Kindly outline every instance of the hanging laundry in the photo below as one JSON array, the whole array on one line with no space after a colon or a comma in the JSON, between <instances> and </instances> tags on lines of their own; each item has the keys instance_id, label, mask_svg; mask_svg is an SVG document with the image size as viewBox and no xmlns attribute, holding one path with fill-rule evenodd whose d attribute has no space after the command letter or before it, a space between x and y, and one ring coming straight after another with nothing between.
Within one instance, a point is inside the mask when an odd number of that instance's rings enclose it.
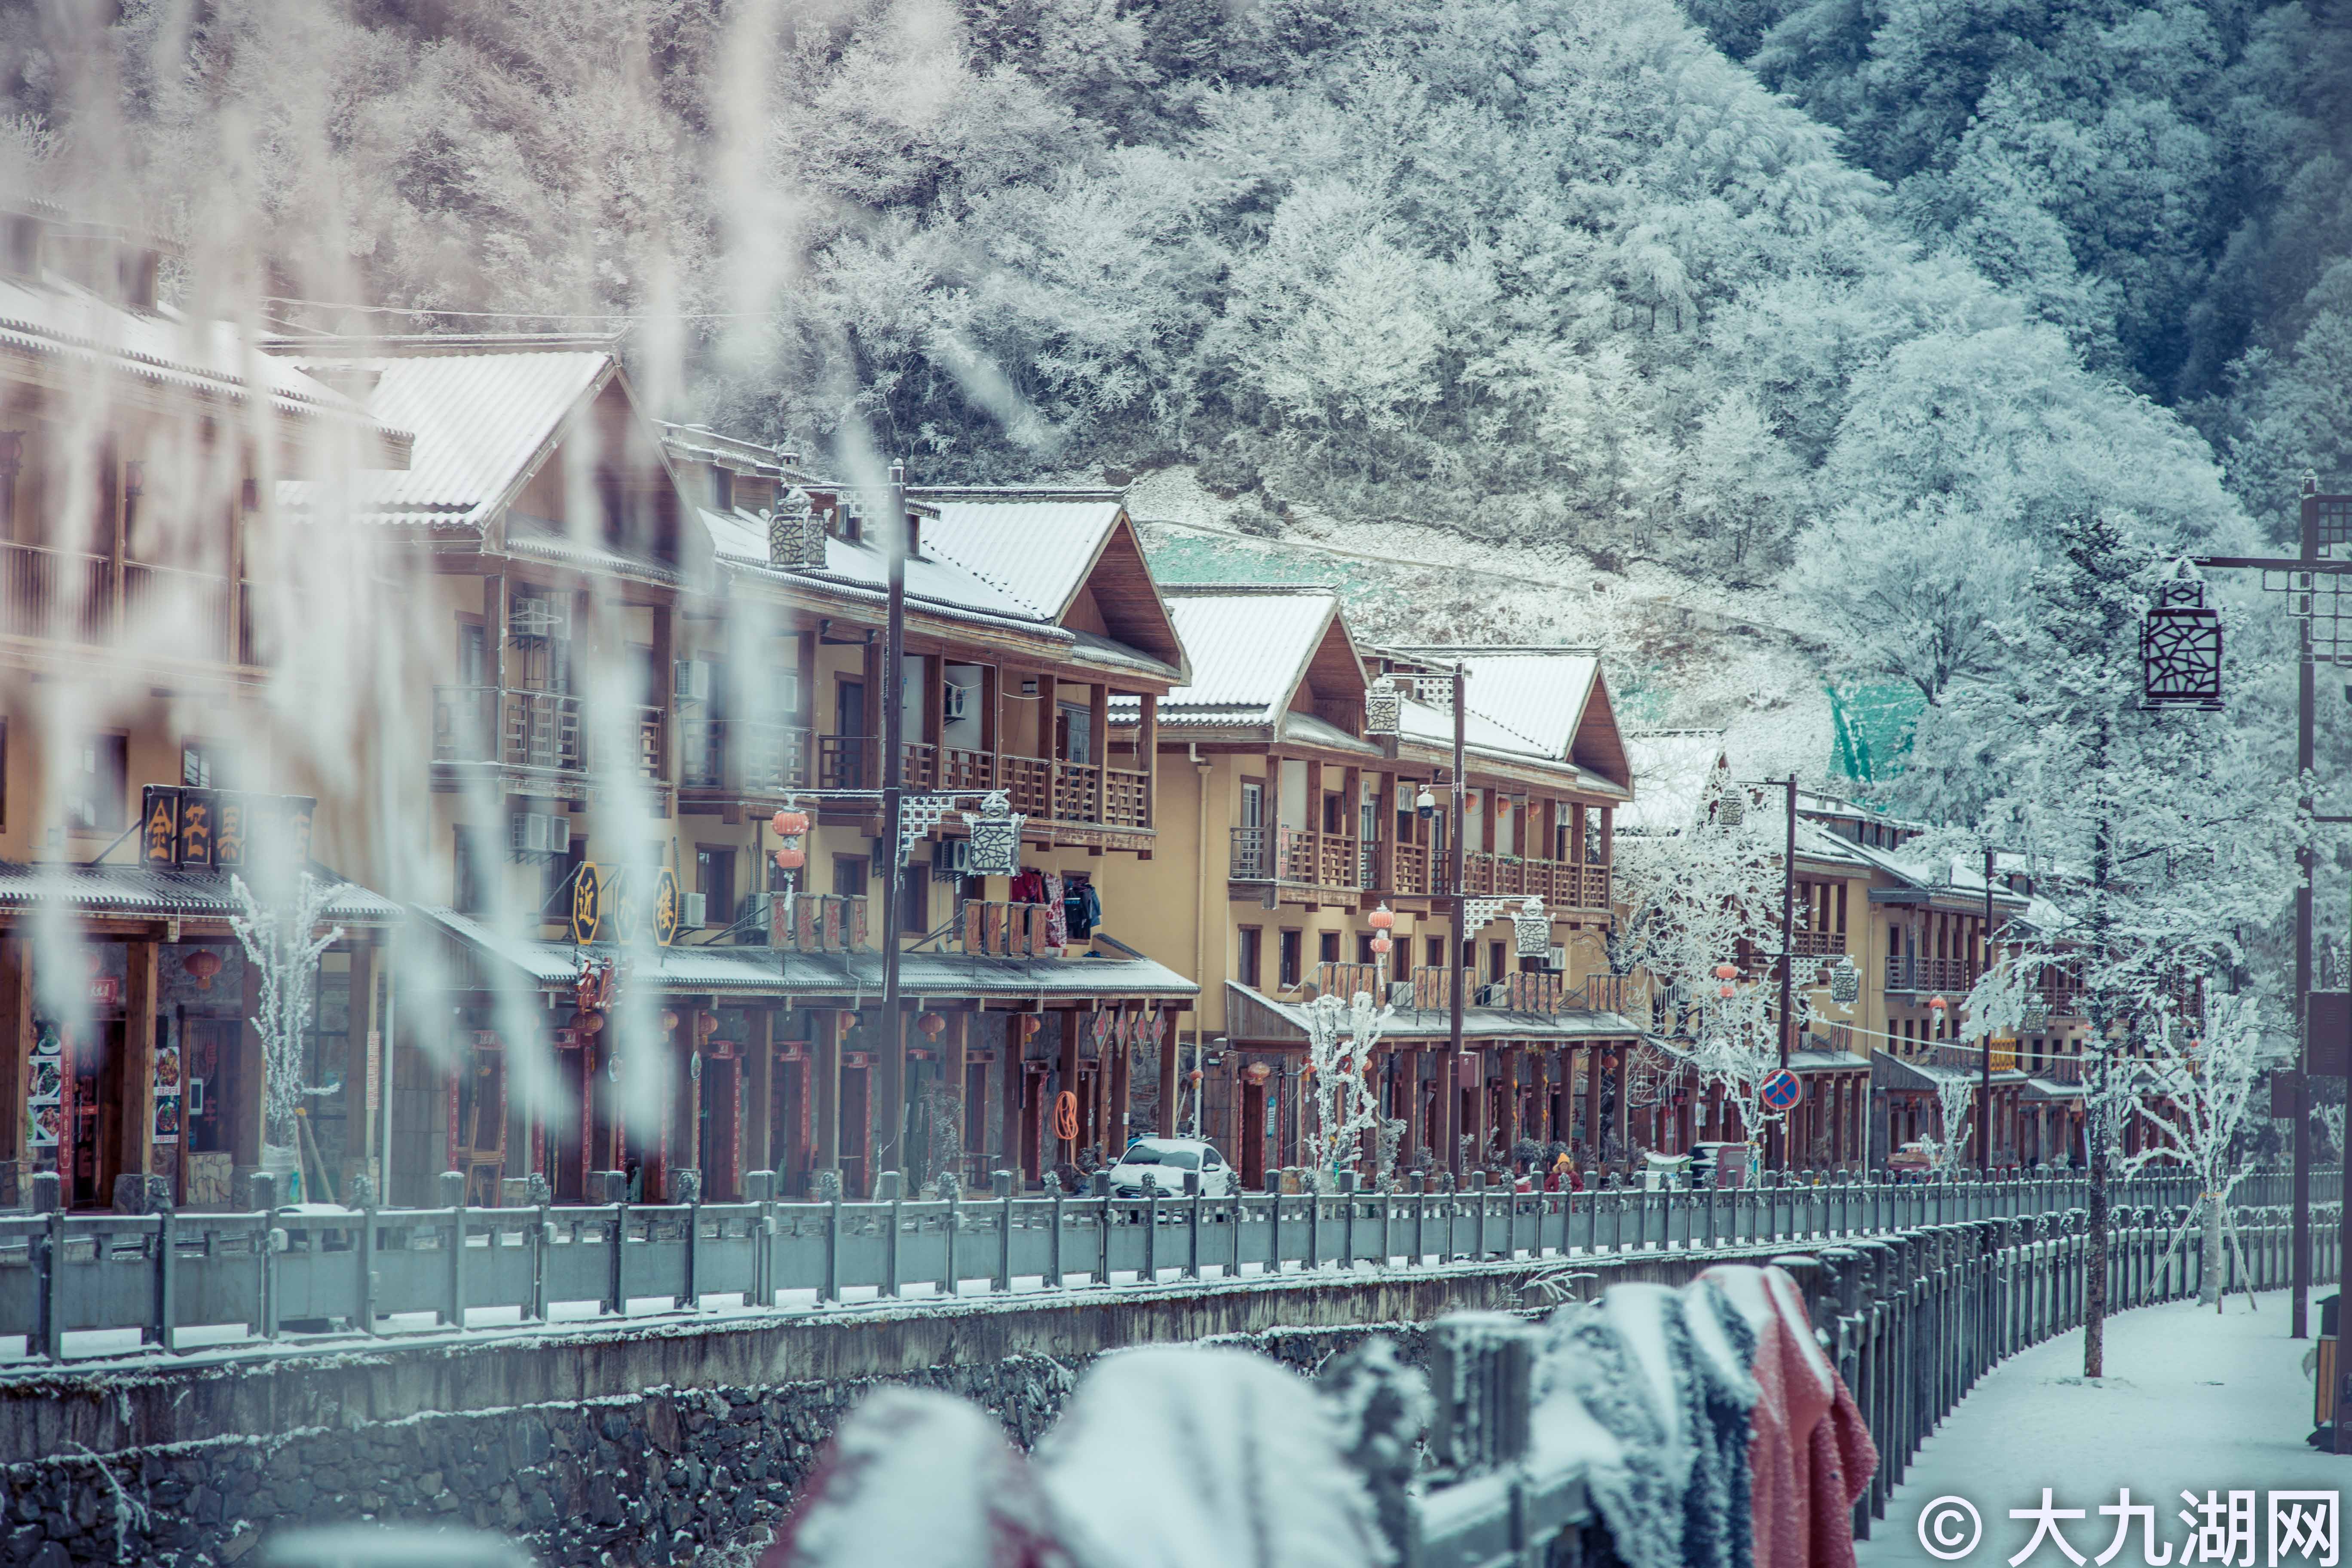
<instances>
[{"instance_id":1,"label":"hanging laundry","mask_svg":"<svg viewBox=\"0 0 2352 1568\"><path fill-rule=\"evenodd\" d=\"M1044 874L1044 889L1042 900L1048 909L1048 942L1055 947L1066 946L1070 941L1063 877L1060 872L1048 871Z\"/></svg>"},{"instance_id":2,"label":"hanging laundry","mask_svg":"<svg viewBox=\"0 0 2352 1568\"><path fill-rule=\"evenodd\" d=\"M1655 1386L1606 1312L1580 1304L1562 1307L1548 1321L1533 1378L1534 1429L1549 1454L1583 1458L1588 1489L1625 1568L1681 1568L1685 1531L1680 1489L1670 1451L1669 1416L1659 1408Z\"/></svg>"},{"instance_id":3,"label":"hanging laundry","mask_svg":"<svg viewBox=\"0 0 2352 1568\"><path fill-rule=\"evenodd\" d=\"M1715 1282L1700 1280L1683 1288L1684 1319L1693 1344L1706 1426L1696 1444L1685 1509L1685 1551L1694 1568L1753 1568L1754 1542L1750 1443L1753 1411L1762 1393L1752 1371L1757 1337L1743 1316Z\"/></svg>"},{"instance_id":4,"label":"hanging laundry","mask_svg":"<svg viewBox=\"0 0 2352 1568\"><path fill-rule=\"evenodd\" d=\"M1851 1568L1855 1560L1852 1532L1852 1509L1878 1467L1878 1454L1852 1395L1818 1344L1800 1290L1785 1270L1769 1267L1721 1266L1704 1271L1699 1279L1716 1284L1757 1337L1752 1370L1761 1391L1750 1418L1754 1568Z\"/></svg>"},{"instance_id":5,"label":"hanging laundry","mask_svg":"<svg viewBox=\"0 0 2352 1568\"><path fill-rule=\"evenodd\" d=\"M1009 894L1010 900L1014 903L1037 904L1044 903L1045 897L1045 883L1044 876L1036 870L1024 868L1016 873L1011 880Z\"/></svg>"}]
</instances>

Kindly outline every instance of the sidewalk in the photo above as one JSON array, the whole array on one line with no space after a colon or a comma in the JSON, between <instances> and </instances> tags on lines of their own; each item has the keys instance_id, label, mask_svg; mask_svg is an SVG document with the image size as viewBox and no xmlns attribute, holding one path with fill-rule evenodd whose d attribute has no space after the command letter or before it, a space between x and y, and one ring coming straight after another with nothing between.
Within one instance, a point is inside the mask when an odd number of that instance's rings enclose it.
<instances>
[{"instance_id":1,"label":"sidewalk","mask_svg":"<svg viewBox=\"0 0 2352 1568\"><path fill-rule=\"evenodd\" d=\"M2085 1510L2085 1519L2061 1522L2068 1542L2087 1560L2108 1549L2119 1521L2095 1512L2128 1487L2133 1505L2153 1502L2159 1542L2169 1543L2175 1564L2190 1531L2179 1519L2181 1491L2315 1488L2352 1491L2352 1458L2315 1451L2303 1442L2312 1426L2313 1389L2300 1364L2312 1342L2289 1341L2287 1292L2258 1296L2259 1310L2232 1295L2221 1317L2186 1302L2143 1308L2107 1320L2105 1380L2086 1384L2081 1378L2083 1334L2080 1329L2023 1352L1991 1371L1926 1443L1868 1542L1857 1543L1861 1568L1935 1567L1917 1533L1920 1512L1930 1501L1949 1495L1968 1500L1982 1516L1983 1540L1965 1560L1981 1568L2003 1564L2032 1538L2035 1523L2008 1518L2011 1508L2039 1508L2046 1487L2055 1508ZM2108 1568L2138 1568L2144 1561L2142 1526L2135 1521L2130 1540ZM2021 1568L2073 1568L2047 1539ZM2255 1499L2255 1545L2266 1549L2268 1500ZM1957 1544L1966 1534L1957 1526L1945 1539Z\"/></svg>"}]
</instances>

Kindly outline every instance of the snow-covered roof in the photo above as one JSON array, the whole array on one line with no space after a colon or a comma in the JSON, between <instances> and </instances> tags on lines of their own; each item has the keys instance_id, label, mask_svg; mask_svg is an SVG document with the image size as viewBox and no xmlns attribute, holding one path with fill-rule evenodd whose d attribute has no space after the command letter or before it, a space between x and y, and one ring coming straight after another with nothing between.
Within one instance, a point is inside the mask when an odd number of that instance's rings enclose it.
<instances>
[{"instance_id":1,"label":"snow-covered roof","mask_svg":"<svg viewBox=\"0 0 2352 1568\"><path fill-rule=\"evenodd\" d=\"M1929 856L1905 849L1892 849L1840 839L1840 848L1896 881L1898 889L1873 889L1873 899L1881 901L1902 901L1901 893L1947 896L1969 901L1980 907L1987 889L1980 858L1963 855ZM2025 910L2029 901L1996 879L1992 890L1994 901L2013 913Z\"/></svg>"},{"instance_id":2,"label":"snow-covered roof","mask_svg":"<svg viewBox=\"0 0 2352 1568\"><path fill-rule=\"evenodd\" d=\"M572 347L540 350L504 347L467 352L332 358L295 355L296 365L374 380L364 402L371 416L415 434L407 469L364 469L333 481L284 480L278 486L281 501L297 508L341 507L357 521L481 530L516 489L575 408L615 372L618 361L607 351Z\"/></svg>"},{"instance_id":3,"label":"snow-covered roof","mask_svg":"<svg viewBox=\"0 0 2352 1568\"><path fill-rule=\"evenodd\" d=\"M1566 648L1414 648L1396 649L1399 654L1416 660L1463 664L1470 710L1548 755L1566 758L1600 666L1591 650Z\"/></svg>"},{"instance_id":4,"label":"snow-covered roof","mask_svg":"<svg viewBox=\"0 0 2352 1568\"><path fill-rule=\"evenodd\" d=\"M1217 586L1169 585L1162 592L1192 663L1192 682L1171 691L1161 704L1162 722L1196 710L1242 716L1241 722L1271 723L1286 705L1339 609L1339 595L1329 588L1279 585Z\"/></svg>"},{"instance_id":5,"label":"snow-covered roof","mask_svg":"<svg viewBox=\"0 0 2352 1568\"><path fill-rule=\"evenodd\" d=\"M280 414L322 416L373 429L395 457L407 444L407 428L370 414L352 400L287 361L269 357L231 322L187 318L170 309L133 310L65 281L0 279L0 345L18 353L69 360L184 390L242 401L258 387Z\"/></svg>"},{"instance_id":6,"label":"snow-covered roof","mask_svg":"<svg viewBox=\"0 0 2352 1568\"><path fill-rule=\"evenodd\" d=\"M1465 1006L1463 1026L1465 1037L1484 1039L1549 1039L1625 1038L1642 1033L1633 1022L1613 1012L1570 1010L1555 1016ZM1236 1017L1256 1018L1275 1026L1264 1033L1240 1037L1275 1043L1306 1040L1308 1012L1305 1004L1280 1001L1238 981L1226 981L1229 1035L1242 1035ZM1388 1042L1447 1038L1451 1025L1446 1008L1418 1010L1408 1006L1396 1009L1381 1034ZM1238 1000L1245 1008L1238 1014L1232 1005Z\"/></svg>"},{"instance_id":7,"label":"snow-covered roof","mask_svg":"<svg viewBox=\"0 0 2352 1568\"><path fill-rule=\"evenodd\" d=\"M1121 492L1108 490L993 489L923 489L908 490L909 497L937 506L940 525L926 541L941 555L1045 619L1056 621L1069 606L1124 510Z\"/></svg>"},{"instance_id":8,"label":"snow-covered roof","mask_svg":"<svg viewBox=\"0 0 2352 1568\"><path fill-rule=\"evenodd\" d=\"M1725 732L1719 730L1679 730L1628 732L1622 737L1633 775L1633 799L1617 812L1615 829L1623 834L1669 836L1681 833L1697 822L1706 796L1708 774L1725 761Z\"/></svg>"},{"instance_id":9,"label":"snow-covered roof","mask_svg":"<svg viewBox=\"0 0 2352 1568\"><path fill-rule=\"evenodd\" d=\"M140 865L0 862L0 908L17 909L54 902L85 912L124 916L225 918L241 913L244 906L234 891L231 871L212 869L164 869ZM401 919L401 906L314 863L309 869L329 888L323 918L336 921L383 924Z\"/></svg>"}]
</instances>

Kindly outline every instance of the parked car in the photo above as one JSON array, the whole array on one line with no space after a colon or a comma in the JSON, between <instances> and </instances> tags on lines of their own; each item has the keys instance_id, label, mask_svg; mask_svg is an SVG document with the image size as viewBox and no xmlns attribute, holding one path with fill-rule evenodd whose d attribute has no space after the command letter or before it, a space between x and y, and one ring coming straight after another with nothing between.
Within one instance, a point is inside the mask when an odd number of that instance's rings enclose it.
<instances>
[{"instance_id":1,"label":"parked car","mask_svg":"<svg viewBox=\"0 0 2352 1568\"><path fill-rule=\"evenodd\" d=\"M1912 1141L1905 1143L1889 1156L1887 1164L1897 1181L1922 1181L1935 1165L1935 1153L1927 1141Z\"/></svg>"},{"instance_id":2,"label":"parked car","mask_svg":"<svg viewBox=\"0 0 2352 1568\"><path fill-rule=\"evenodd\" d=\"M1753 1184L1755 1150L1747 1142L1702 1142L1695 1144L1692 1151L1691 1184L1695 1188L1736 1188Z\"/></svg>"},{"instance_id":3,"label":"parked car","mask_svg":"<svg viewBox=\"0 0 2352 1568\"><path fill-rule=\"evenodd\" d=\"M1142 1197L1147 1174L1161 1194L1181 1194L1187 1173L1199 1173L1202 1193L1211 1196L1229 1196L1235 1191L1236 1173L1212 1143L1202 1140L1174 1138L1139 1138L1133 1141L1109 1173L1112 1194L1126 1197Z\"/></svg>"},{"instance_id":4,"label":"parked car","mask_svg":"<svg viewBox=\"0 0 2352 1568\"><path fill-rule=\"evenodd\" d=\"M1643 1190L1653 1192L1687 1190L1691 1184L1692 1158L1689 1154L1670 1155L1654 1152L1645 1152L1643 1173Z\"/></svg>"}]
</instances>

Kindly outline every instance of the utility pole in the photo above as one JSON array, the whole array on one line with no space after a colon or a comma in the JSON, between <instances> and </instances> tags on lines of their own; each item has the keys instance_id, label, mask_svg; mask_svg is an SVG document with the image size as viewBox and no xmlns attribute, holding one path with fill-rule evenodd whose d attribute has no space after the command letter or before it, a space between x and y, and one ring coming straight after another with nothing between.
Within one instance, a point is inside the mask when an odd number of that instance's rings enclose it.
<instances>
[{"instance_id":1,"label":"utility pole","mask_svg":"<svg viewBox=\"0 0 2352 1568\"><path fill-rule=\"evenodd\" d=\"M883 722L882 829L877 850L887 868L882 880L881 942L882 968L884 1143L874 1164L877 1171L903 1172L908 1063L905 1023L900 1011L900 886L902 875L903 749L903 690L906 556L909 526L903 465L893 462L883 499L882 545L887 572L887 611L882 679Z\"/></svg>"},{"instance_id":2,"label":"utility pole","mask_svg":"<svg viewBox=\"0 0 2352 1568\"><path fill-rule=\"evenodd\" d=\"M1779 1065L1782 1070L1789 1068L1794 1035L1793 997L1793 923L1795 828L1797 814L1797 778L1792 770L1786 781L1783 906L1781 916L1781 949L1780 996ZM1776 1169L1786 1170L1790 1160L1784 1114L1771 1125L1772 1163Z\"/></svg>"},{"instance_id":3,"label":"utility pole","mask_svg":"<svg viewBox=\"0 0 2352 1568\"><path fill-rule=\"evenodd\" d=\"M1992 1039L1989 1032L1981 1037L1979 1108L1979 1174L1989 1176L1991 1135L1990 1067ZM1984 861L1983 973L1990 973L1993 962L1994 903L1993 888L1997 854L1992 847L1987 846Z\"/></svg>"},{"instance_id":4,"label":"utility pole","mask_svg":"<svg viewBox=\"0 0 2352 1568\"><path fill-rule=\"evenodd\" d=\"M1449 817L1448 872L1452 899L1452 948L1448 989L1450 1051L1441 1104L1445 1164L1458 1181L1463 1177L1461 1103L1465 966L1470 934L1465 929L1464 826L1466 753L1465 667L1457 661L1452 669L1453 745Z\"/></svg>"}]
</instances>

